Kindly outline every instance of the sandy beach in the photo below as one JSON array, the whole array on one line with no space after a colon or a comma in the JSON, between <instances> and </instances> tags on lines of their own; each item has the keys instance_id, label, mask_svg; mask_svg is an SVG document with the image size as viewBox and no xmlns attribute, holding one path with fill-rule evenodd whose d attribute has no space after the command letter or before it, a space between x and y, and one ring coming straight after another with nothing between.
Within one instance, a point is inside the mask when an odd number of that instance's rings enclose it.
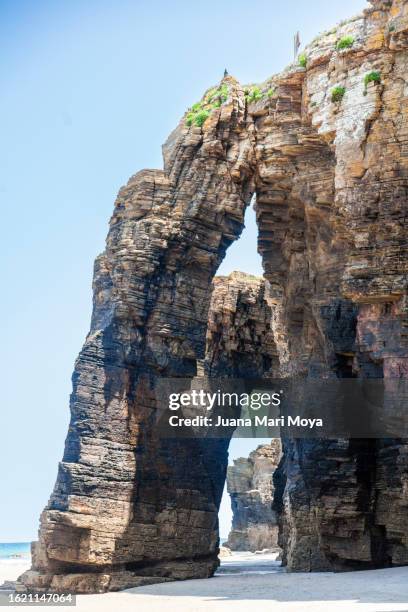
<instances>
[{"instance_id":1,"label":"sandy beach","mask_svg":"<svg viewBox=\"0 0 408 612\"><path fill-rule=\"evenodd\" d=\"M168 612L206 612L210 610L217 612L248 612L252 607L258 610L276 612L408 612L408 567L347 573L286 573L280 570L271 558L258 558L248 555L242 555L223 562L221 574L206 580L194 580L168 583L136 588L121 592L98 595L85 595L77 596L76 610L87 612L109 612L113 610L147 612L155 612L164 609ZM28 567L28 563L17 561L0 561L0 582L16 579L18 575Z\"/></svg>"},{"instance_id":2,"label":"sandy beach","mask_svg":"<svg viewBox=\"0 0 408 612\"><path fill-rule=\"evenodd\" d=\"M29 559L20 559L6 560L0 559L0 586L6 581L15 581L18 576L23 572L29 569L31 563Z\"/></svg>"}]
</instances>

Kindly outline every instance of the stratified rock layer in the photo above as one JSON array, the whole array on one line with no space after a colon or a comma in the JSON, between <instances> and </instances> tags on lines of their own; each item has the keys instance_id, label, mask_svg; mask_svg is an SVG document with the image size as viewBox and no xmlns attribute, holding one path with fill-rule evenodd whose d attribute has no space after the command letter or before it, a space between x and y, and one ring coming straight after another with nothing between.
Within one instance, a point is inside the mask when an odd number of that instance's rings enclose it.
<instances>
[{"instance_id":1,"label":"stratified rock layer","mask_svg":"<svg viewBox=\"0 0 408 612\"><path fill-rule=\"evenodd\" d=\"M285 105L279 105L279 92L274 125L262 144L270 143L269 155L258 172L266 185L258 187L258 218L266 277L271 285L270 301L274 306L274 330L283 375L317 377L407 377L407 227L408 161L406 154L408 131L408 93L406 77L401 77L407 62L408 22L406 2L376 2L371 10L321 37L306 50L308 64L302 87L297 87L292 73L287 74ZM277 492L275 506L281 517L281 544L286 565L293 570L346 569L399 565L408 562L407 530L404 517L408 506L407 443L398 440L304 441L285 441L281 467L276 475ZM336 41L348 35L355 40L349 49L334 51ZM341 102L331 101L334 87L345 87ZM367 74L379 73L380 83L364 82ZM270 121L269 114L259 121Z\"/></svg>"},{"instance_id":2,"label":"stratified rock layer","mask_svg":"<svg viewBox=\"0 0 408 612\"><path fill-rule=\"evenodd\" d=\"M204 369L205 374L210 377L261 378L271 376L278 366L277 352L271 327L272 311L266 300L265 291L265 282L257 277L238 272L234 272L227 277L215 277L214 281L208 320Z\"/></svg>"},{"instance_id":3,"label":"stratified rock layer","mask_svg":"<svg viewBox=\"0 0 408 612\"><path fill-rule=\"evenodd\" d=\"M26 587L81 591L119 589L153 577L159 580L211 575L217 563L217 512L226 471L228 441L167 441L159 438L154 427L156 382L161 376L194 377L204 359L207 321L212 279L227 248L241 233L245 208L256 191L259 240L267 284L266 297L272 313L273 342L282 376L365 377L408 377L407 226L408 164L408 4L400 0L376 1L361 15L318 38L306 49L307 69L294 66L262 85L262 97L247 95L235 80L227 76L228 99L212 110L202 128L182 121L164 147L165 170L140 172L119 192L104 253L96 260L92 326L74 371L70 427L55 489L43 514L31 572L22 577ZM282 544L289 569L372 567L408 563L408 532L405 519L408 506L408 446L398 440L374 441L286 441L281 466L277 471L275 508L280 514ZM335 43L346 35L354 38L351 47L338 51ZM333 88L342 86L343 98L333 102ZM375 72L381 77L365 84L365 75ZM211 357L210 368L218 369Z\"/></svg>"},{"instance_id":4,"label":"stratified rock layer","mask_svg":"<svg viewBox=\"0 0 408 612\"><path fill-rule=\"evenodd\" d=\"M69 431L55 489L41 519L40 538L33 551L33 570L23 576L24 585L33 589L47 588L79 592L113 590L144 583L147 577L174 579L211 576L218 564L218 511L226 473L228 440L167 440L160 437L155 426L155 387L158 377L194 377L199 359L203 360L212 279L229 245L242 231L244 212L253 192L251 148L247 137L244 96L235 80L226 78L230 93L228 101L213 113L203 128L187 128L183 120L164 146L165 171L143 171L132 177L117 197L104 253L95 261L94 302L91 330L75 365Z\"/></svg>"},{"instance_id":5,"label":"stratified rock layer","mask_svg":"<svg viewBox=\"0 0 408 612\"><path fill-rule=\"evenodd\" d=\"M226 544L231 550L244 551L255 551L277 547L278 537L278 526L276 514L272 508L274 489L272 477L280 459L281 451L281 445L280 440L272 440L271 444L258 446L247 458L235 459L233 466L229 466L227 472L227 489L231 499L231 505L233 513L232 528Z\"/></svg>"}]
</instances>

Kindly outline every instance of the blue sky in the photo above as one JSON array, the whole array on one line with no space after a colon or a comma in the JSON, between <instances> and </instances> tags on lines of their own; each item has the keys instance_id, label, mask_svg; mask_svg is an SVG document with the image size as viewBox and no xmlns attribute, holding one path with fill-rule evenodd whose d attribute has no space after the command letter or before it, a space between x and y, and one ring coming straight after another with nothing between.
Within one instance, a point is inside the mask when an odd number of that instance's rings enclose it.
<instances>
[{"instance_id":1,"label":"blue sky","mask_svg":"<svg viewBox=\"0 0 408 612\"><path fill-rule=\"evenodd\" d=\"M220 80L225 67L243 82L262 81L291 62L293 33L299 29L302 43L366 6L364 0L285 0L207 0L204 4L181 0L68 0L0 0L0 110L1 124L0 157L0 197L2 208L2 298L0 302L2 327L1 374L2 396L0 452L2 501L0 507L0 541L28 540L36 537L38 517L51 492L67 429L71 371L90 323L92 262L103 247L115 195L131 174L142 168L161 166L161 145L189 105L199 99L206 88ZM221 271L227 273L235 268L258 274L261 266L256 251L256 230L252 212L242 239L230 249ZM247 441L234 444L233 455L245 454L249 450ZM228 510L224 504L222 514L223 534L228 528Z\"/></svg>"}]
</instances>

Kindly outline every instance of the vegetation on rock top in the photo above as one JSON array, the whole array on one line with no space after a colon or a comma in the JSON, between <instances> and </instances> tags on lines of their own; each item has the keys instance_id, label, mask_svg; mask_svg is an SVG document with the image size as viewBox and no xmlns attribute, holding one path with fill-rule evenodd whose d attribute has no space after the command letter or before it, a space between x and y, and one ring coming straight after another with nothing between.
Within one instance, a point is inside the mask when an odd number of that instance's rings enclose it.
<instances>
[{"instance_id":1,"label":"vegetation on rock top","mask_svg":"<svg viewBox=\"0 0 408 612\"><path fill-rule=\"evenodd\" d=\"M271 99L276 93L275 87L271 86L266 91L262 91L259 86L252 86L244 88L244 93L246 104L256 102L268 98Z\"/></svg>"},{"instance_id":2,"label":"vegetation on rock top","mask_svg":"<svg viewBox=\"0 0 408 612\"><path fill-rule=\"evenodd\" d=\"M246 103L256 102L264 97L264 94L263 94L258 86L252 86L254 87L244 89L244 91Z\"/></svg>"},{"instance_id":3,"label":"vegetation on rock top","mask_svg":"<svg viewBox=\"0 0 408 612\"><path fill-rule=\"evenodd\" d=\"M186 121L187 126L192 126L193 124L200 127L204 124L213 109L218 108L228 99L229 91L227 83L223 83L223 84L208 91L208 92L201 101L192 105L187 114Z\"/></svg>"}]
</instances>

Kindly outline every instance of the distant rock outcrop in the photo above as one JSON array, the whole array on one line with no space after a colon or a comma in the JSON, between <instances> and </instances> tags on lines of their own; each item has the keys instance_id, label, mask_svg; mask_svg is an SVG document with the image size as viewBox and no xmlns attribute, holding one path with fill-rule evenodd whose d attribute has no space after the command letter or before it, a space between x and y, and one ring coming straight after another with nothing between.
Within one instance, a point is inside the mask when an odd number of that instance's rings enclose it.
<instances>
[{"instance_id":1,"label":"distant rock outcrop","mask_svg":"<svg viewBox=\"0 0 408 612\"><path fill-rule=\"evenodd\" d=\"M281 454L281 445L280 440L273 440L267 445L261 445L246 458L239 458L234 460L234 465L227 468L227 487L231 500L231 505L233 513L232 528L226 544L231 550L240 551L253 551L276 548L278 541L278 527L277 518L272 506L274 491L272 476L279 462Z\"/></svg>"},{"instance_id":2,"label":"distant rock outcrop","mask_svg":"<svg viewBox=\"0 0 408 612\"><path fill-rule=\"evenodd\" d=\"M234 272L227 276L218 276L214 278L208 320L204 369L206 375L213 377L257 378L271 376L278 366L277 352L271 325L272 311L266 300L266 288L264 279L240 272Z\"/></svg>"}]
</instances>

